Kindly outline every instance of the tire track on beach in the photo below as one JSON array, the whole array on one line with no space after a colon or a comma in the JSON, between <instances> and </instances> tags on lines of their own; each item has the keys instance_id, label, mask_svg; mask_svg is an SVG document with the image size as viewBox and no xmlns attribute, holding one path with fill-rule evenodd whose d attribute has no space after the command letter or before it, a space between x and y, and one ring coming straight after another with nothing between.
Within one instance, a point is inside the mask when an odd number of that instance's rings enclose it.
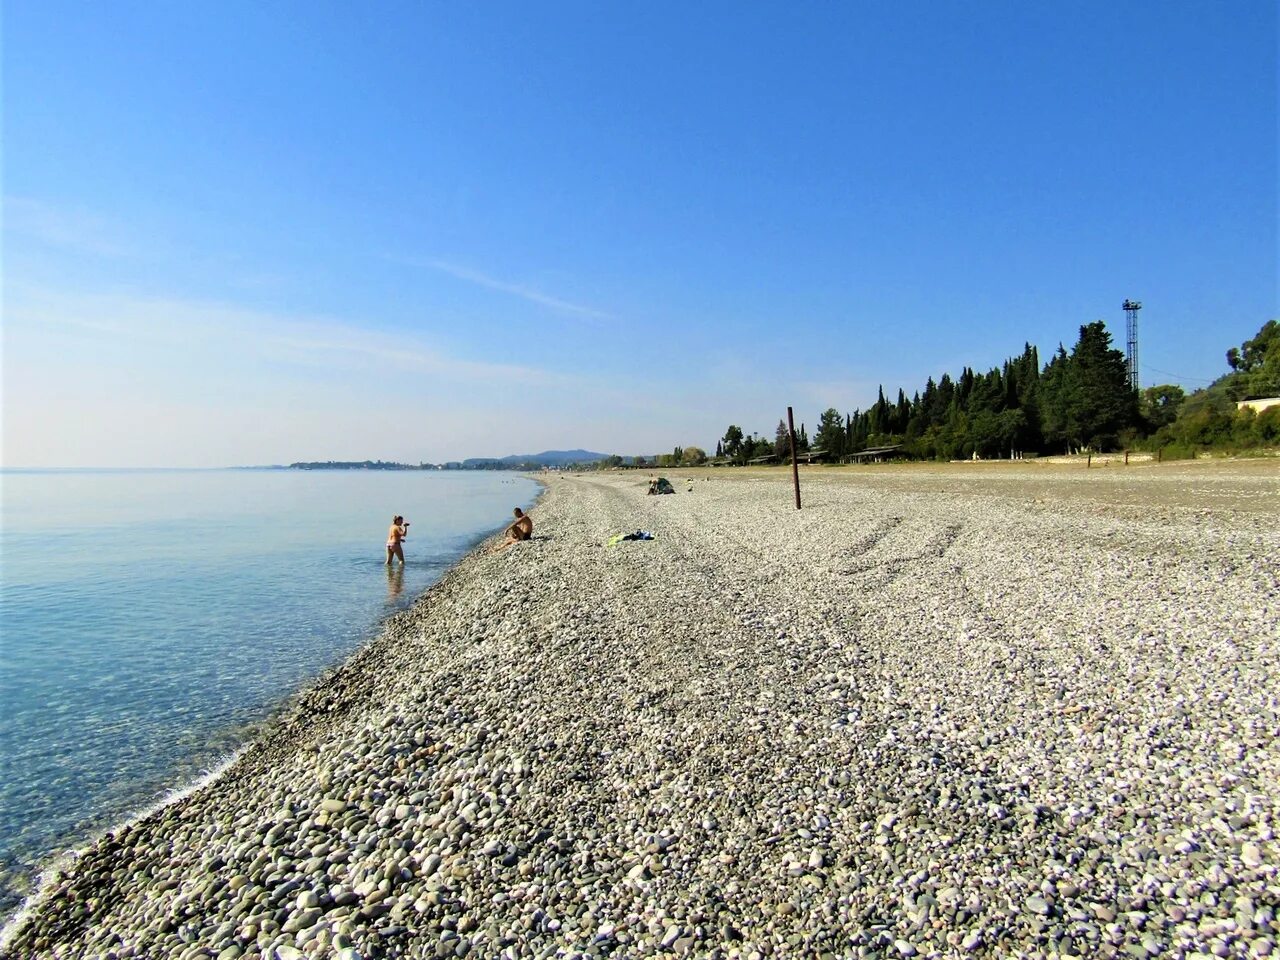
<instances>
[{"instance_id":1,"label":"tire track on beach","mask_svg":"<svg viewBox=\"0 0 1280 960\"><path fill-rule=\"evenodd\" d=\"M668 514L650 523L660 539L632 545L640 557L649 549L663 558L646 557L642 563L659 565L668 576L693 577L701 603L688 611L689 635L669 632L663 637L681 680L673 684L669 676L657 681L662 712L646 727L644 739L630 745L639 755L662 756L661 768L669 775L690 776L710 790L727 782L738 803L733 830L758 840L733 853L739 870L773 870L793 831L812 827L771 802L770 791L779 764L812 771L811 781L825 791L842 776L837 764L800 725L810 694L790 683L796 666L795 626L782 635L752 614L762 598L752 596L747 612L733 606L747 594L740 569L741 554L725 550L681 520ZM612 490L609 496L619 509L630 511L642 502ZM829 807L850 814L858 806L845 798L833 799ZM680 735L693 724L705 731L692 743ZM727 600L722 604L710 602L715 596Z\"/></svg>"},{"instance_id":2,"label":"tire track on beach","mask_svg":"<svg viewBox=\"0 0 1280 960\"><path fill-rule=\"evenodd\" d=\"M617 632L624 636L645 624L656 604L667 604L666 630L651 643L637 632L638 648L617 650L616 662L628 670L626 711L611 718L600 733L608 739L609 766L622 777L591 789L634 803L658 803L659 814L642 819L652 836L671 831L690 840L708 828L685 800L704 791L726 790L737 798L739 814L732 824L753 831L770 768L763 758L772 742L739 706L730 689L754 666L753 646L733 612L705 601L724 590L718 565L701 547L671 535L669 526L652 524L660 528L658 541L624 544L615 549L596 546L598 586L601 599L634 597L630 602L609 605L622 621ZM715 864L696 856L672 872L645 882L657 889L698 888L709 882L701 875ZM634 513L638 501L621 491L592 484L591 494L600 500L599 512L608 519L603 534ZM736 854L748 870L758 857L749 849ZM671 600L688 599L687 616ZM701 733L691 740L686 731L697 728ZM645 572L637 588L637 567ZM681 587L673 599L671 582ZM639 898L631 906L642 908Z\"/></svg>"},{"instance_id":3,"label":"tire track on beach","mask_svg":"<svg viewBox=\"0 0 1280 960\"><path fill-rule=\"evenodd\" d=\"M874 588L885 587L905 574L915 572L921 564L927 564L945 558L961 534L962 528L959 524L949 523L943 525L941 530L931 537L920 552L907 555L892 555L882 560L872 559L834 571L841 576L858 578L864 586ZM873 545L878 545L882 540L876 539Z\"/></svg>"},{"instance_id":4,"label":"tire track on beach","mask_svg":"<svg viewBox=\"0 0 1280 960\"><path fill-rule=\"evenodd\" d=\"M974 665L964 646L901 634L900 622L917 622L930 603L947 608L949 622L968 617L980 623L985 613L970 602L962 580L963 558L952 555L964 529L943 517L917 516L906 530L900 520L886 519L867 539L878 553L908 549L906 556L883 559L871 571L888 567L892 575L850 596L845 578L833 575L812 577L804 563L803 534L771 544L773 554L732 532L737 525L703 527L692 517L667 509L650 522L675 562L704 573L709 591L745 601L746 611L726 619L724 628L747 650L757 698L745 698L729 684L722 684L724 702L743 704L723 719L751 731L742 749L752 751L737 764L767 777L768 764L759 758L778 751L780 743L751 740L809 713L813 696L830 698L827 715L839 730L855 716L860 741L879 743L872 753L843 754L840 740L821 735L811 740L826 754L814 773L814 782L836 784L844 769L867 779L857 792L834 791L832 808L845 816L879 817L893 808L894 783L878 779L880 769L949 772L958 781L980 784L987 802L1014 808L1022 797L992 783L984 758L995 741L978 744L971 728L949 729L945 710L928 721L931 740L901 734L921 722L911 716L928 695L901 682L905 664L883 652L903 643L922 652L910 662L953 663L953 656L942 651L954 647L968 672ZM842 676L851 687L837 698L819 682L796 683L797 658L817 652L827 677ZM779 604L793 605L797 589L819 601L815 608L792 610L786 630L780 633L753 613ZM786 835L772 833L786 818L771 824L766 791L758 793L765 805L738 825L763 830L776 841ZM753 580L738 573L763 564L767 558L776 575ZM951 819L953 830L969 833L981 830L982 820ZM711 645L719 631L708 628L701 638ZM763 849L751 861L762 866L770 861ZM619 510L630 509L626 496L615 498ZM931 745L917 753L912 747L917 741ZM939 686L932 695L946 699L945 687ZM987 662L980 671L987 676L996 675ZM806 722L808 739L820 733ZM806 764L801 752L796 767ZM949 744L940 754L937 743Z\"/></svg>"},{"instance_id":5,"label":"tire track on beach","mask_svg":"<svg viewBox=\"0 0 1280 960\"><path fill-rule=\"evenodd\" d=\"M800 759L827 802L822 820L845 824L873 822L897 815L901 771L911 770L915 776L979 784L986 803L1014 804L1010 792L991 784L975 747L948 729L945 714L921 715L929 696L902 683L904 663L884 652L899 640L898 622L915 619L915 611L897 610L888 623L878 617L892 601L861 590L851 598L846 579L833 574L821 575L822 565L809 563L800 532L772 543L772 563L786 574L754 583L753 604L765 609L778 602L794 608L786 633L756 630L754 641L775 651L782 670L764 679L774 684L776 716L803 719L802 736L822 757ZM915 587L936 593L938 583L955 583L959 562L951 554L964 529L959 524L930 517L916 518L908 530L897 517L883 520L863 542L883 553L910 548L909 555L879 561L894 572L883 584L889 587L910 569ZM744 568L761 562L767 553L718 526L703 534L703 543L734 543L733 549L716 548L714 552L731 557L747 556ZM785 846L793 829L804 837L813 832L784 813L768 810L767 801L756 822L771 823L768 840ZM838 833L848 864L857 870L884 854L866 847L867 836ZM986 821L980 817L936 814L934 820L959 835L980 836ZM762 852L754 861L764 869L777 860ZM698 535L686 521L682 527L691 543ZM806 607L795 602L806 595L816 602ZM908 856L910 848L898 846L893 856ZM814 510L815 525L831 520Z\"/></svg>"}]
</instances>

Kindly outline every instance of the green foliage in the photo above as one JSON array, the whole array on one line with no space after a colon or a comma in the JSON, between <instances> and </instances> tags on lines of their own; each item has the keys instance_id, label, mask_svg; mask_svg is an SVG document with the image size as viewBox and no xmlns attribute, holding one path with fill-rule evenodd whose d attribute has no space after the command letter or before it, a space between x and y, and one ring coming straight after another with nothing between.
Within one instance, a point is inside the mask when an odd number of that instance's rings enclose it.
<instances>
[{"instance_id":1,"label":"green foliage","mask_svg":"<svg viewBox=\"0 0 1280 960\"><path fill-rule=\"evenodd\" d=\"M1146 388L1141 394L1140 409L1142 417L1148 429L1153 431L1174 422L1186 398L1185 390L1175 385L1160 385Z\"/></svg>"},{"instance_id":2,"label":"green foliage","mask_svg":"<svg viewBox=\"0 0 1280 960\"><path fill-rule=\"evenodd\" d=\"M927 380L923 390L908 398L901 388L891 401L881 386L874 405L843 415L834 407L822 412L812 443L835 459L864 449L901 444L904 455L921 458L951 459L1122 448L1138 446L1166 451L1166 456L1194 455L1197 450L1243 450L1280 444L1280 408L1236 411L1236 402L1247 396L1280 396L1280 322L1271 320L1252 338L1226 353L1231 370L1208 388L1187 395L1178 385L1155 385L1139 393L1130 389L1124 354L1114 347L1103 321L1083 325L1070 353L1062 344L1042 367L1037 349L1027 342L1021 354L982 374L966 366L954 380L949 374ZM780 421L771 440L749 436L732 424L717 446L717 452L740 464L769 453L786 461L790 451L785 423ZM802 422L795 441L800 452L809 450L809 439Z\"/></svg>"},{"instance_id":3,"label":"green foliage","mask_svg":"<svg viewBox=\"0 0 1280 960\"><path fill-rule=\"evenodd\" d=\"M1280 406L1271 407L1259 413L1248 407L1238 410L1225 410L1213 405L1202 405L1194 411L1161 428L1146 445L1165 452L1172 447L1193 452L1210 451L1225 453L1242 452L1280 445Z\"/></svg>"},{"instance_id":4,"label":"green foliage","mask_svg":"<svg viewBox=\"0 0 1280 960\"><path fill-rule=\"evenodd\" d=\"M1233 372L1241 377L1237 386L1249 395L1280 395L1280 321L1273 319L1264 325L1255 337L1244 342L1240 348L1232 348L1227 351L1227 361Z\"/></svg>"},{"instance_id":5,"label":"green foliage","mask_svg":"<svg viewBox=\"0 0 1280 960\"><path fill-rule=\"evenodd\" d=\"M680 463L686 466L697 466L705 463L707 459L706 453L703 449L696 446L683 447Z\"/></svg>"},{"instance_id":6,"label":"green foliage","mask_svg":"<svg viewBox=\"0 0 1280 960\"><path fill-rule=\"evenodd\" d=\"M1273 319L1263 326L1255 337L1245 342L1237 353L1232 375L1228 375L1226 387L1233 401L1255 396L1280 396L1280 321Z\"/></svg>"},{"instance_id":7,"label":"green foliage","mask_svg":"<svg viewBox=\"0 0 1280 960\"><path fill-rule=\"evenodd\" d=\"M790 442L790 433L784 420L780 419L775 432L774 446L774 453L782 462L789 462L791 453Z\"/></svg>"},{"instance_id":8,"label":"green foliage","mask_svg":"<svg viewBox=\"0 0 1280 960\"><path fill-rule=\"evenodd\" d=\"M1254 422L1254 428L1258 442L1263 446L1280 445L1280 406L1273 406L1258 414Z\"/></svg>"},{"instance_id":9,"label":"green foliage","mask_svg":"<svg viewBox=\"0 0 1280 960\"><path fill-rule=\"evenodd\" d=\"M1081 327L1079 340L1073 350L1063 383L1067 438L1092 449L1114 448L1119 431L1136 423L1138 418L1137 398L1128 382L1124 352L1110 348L1111 340L1102 321L1098 321Z\"/></svg>"},{"instance_id":10,"label":"green foliage","mask_svg":"<svg viewBox=\"0 0 1280 960\"><path fill-rule=\"evenodd\" d=\"M837 459L845 453L846 441L845 418L834 408L829 408L820 416L817 433L814 438L815 447L824 451L833 459Z\"/></svg>"},{"instance_id":11,"label":"green foliage","mask_svg":"<svg viewBox=\"0 0 1280 960\"><path fill-rule=\"evenodd\" d=\"M744 464L755 458L771 456L775 453L773 442L753 435L745 439L737 462Z\"/></svg>"},{"instance_id":12,"label":"green foliage","mask_svg":"<svg viewBox=\"0 0 1280 960\"><path fill-rule=\"evenodd\" d=\"M1259 413L1250 408L1237 409L1237 402L1247 397L1280 395L1280 323L1271 319L1260 329L1258 334L1237 348L1227 351L1227 361L1232 370L1207 387L1188 396L1177 405L1175 416L1159 427L1153 439L1155 445L1173 445L1194 450L1241 451L1280 444L1280 407L1272 407Z\"/></svg>"},{"instance_id":13,"label":"green foliage","mask_svg":"<svg viewBox=\"0 0 1280 960\"><path fill-rule=\"evenodd\" d=\"M742 465L754 458L773 454L773 442L753 435L747 437L737 425L730 425L718 446L718 453L737 464Z\"/></svg>"},{"instance_id":14,"label":"green foliage","mask_svg":"<svg viewBox=\"0 0 1280 960\"><path fill-rule=\"evenodd\" d=\"M1161 460L1181 460L1194 459L1196 455L1196 449L1192 446L1180 443L1169 443L1158 448Z\"/></svg>"},{"instance_id":15,"label":"green foliage","mask_svg":"<svg viewBox=\"0 0 1280 960\"><path fill-rule=\"evenodd\" d=\"M1203 447L1220 445L1225 446L1233 438L1233 416L1217 408L1210 407L1201 410L1183 419L1177 423L1174 435L1180 442L1194 446Z\"/></svg>"},{"instance_id":16,"label":"green foliage","mask_svg":"<svg viewBox=\"0 0 1280 960\"><path fill-rule=\"evenodd\" d=\"M737 426L731 424L720 442L722 450L722 455L737 460L742 451L744 436L743 431Z\"/></svg>"},{"instance_id":17,"label":"green foliage","mask_svg":"<svg viewBox=\"0 0 1280 960\"><path fill-rule=\"evenodd\" d=\"M1245 341L1241 347L1227 351L1227 360L1232 370L1205 388L1195 392L1186 398L1179 411L1178 419L1195 417L1208 408L1230 416L1235 410L1237 402L1249 397L1280 396L1280 323L1273 319L1264 324L1255 337Z\"/></svg>"}]
</instances>

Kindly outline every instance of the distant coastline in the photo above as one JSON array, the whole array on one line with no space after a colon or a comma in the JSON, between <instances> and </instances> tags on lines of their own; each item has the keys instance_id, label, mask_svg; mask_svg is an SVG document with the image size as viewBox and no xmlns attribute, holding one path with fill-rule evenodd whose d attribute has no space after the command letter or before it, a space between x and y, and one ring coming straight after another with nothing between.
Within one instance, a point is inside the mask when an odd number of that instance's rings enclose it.
<instances>
[{"instance_id":1,"label":"distant coastline","mask_svg":"<svg viewBox=\"0 0 1280 960\"><path fill-rule=\"evenodd\" d=\"M610 455L578 449L559 451L546 451L536 454L514 455L498 458L473 458L436 464L424 462L413 464L376 460L352 461L317 461L295 462L288 465L287 469L304 470L384 470L388 471L447 470L504 470L523 471L538 470L548 467L560 468L591 464L609 459Z\"/></svg>"},{"instance_id":2,"label":"distant coastline","mask_svg":"<svg viewBox=\"0 0 1280 960\"><path fill-rule=\"evenodd\" d=\"M86 466L0 466L0 474L112 473L149 472L201 472L225 470L248 471L321 470L437 471L452 470L494 470L535 471L545 468L572 468L593 467L602 461L635 462L637 458L621 457L579 449L492 458L476 458L438 463L420 462L416 464L377 460L349 461L299 461L287 464L245 464L226 466L186 467L152 466L130 467Z\"/></svg>"},{"instance_id":3,"label":"distant coastline","mask_svg":"<svg viewBox=\"0 0 1280 960\"><path fill-rule=\"evenodd\" d=\"M417 465L383 461L369 461L322 461L296 462L288 465L283 469L302 470L434 470L441 469L439 465L423 463Z\"/></svg>"}]
</instances>

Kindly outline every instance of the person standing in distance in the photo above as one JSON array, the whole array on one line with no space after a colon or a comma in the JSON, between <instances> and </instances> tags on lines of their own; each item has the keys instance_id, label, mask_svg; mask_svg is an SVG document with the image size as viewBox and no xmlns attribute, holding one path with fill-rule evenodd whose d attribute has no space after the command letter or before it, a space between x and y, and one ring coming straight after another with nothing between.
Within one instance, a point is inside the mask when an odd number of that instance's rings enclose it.
<instances>
[{"instance_id":1,"label":"person standing in distance","mask_svg":"<svg viewBox=\"0 0 1280 960\"><path fill-rule=\"evenodd\" d=\"M399 559L402 566L405 562L402 545L407 536L409 524L401 515L395 515L389 530L386 545L386 565L391 565L394 557Z\"/></svg>"}]
</instances>

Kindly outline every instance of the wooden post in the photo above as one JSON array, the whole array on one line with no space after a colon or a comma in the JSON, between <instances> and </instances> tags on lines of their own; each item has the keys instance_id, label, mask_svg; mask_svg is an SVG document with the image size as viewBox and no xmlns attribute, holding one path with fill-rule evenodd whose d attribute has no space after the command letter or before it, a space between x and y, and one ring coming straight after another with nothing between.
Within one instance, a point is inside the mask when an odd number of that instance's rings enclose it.
<instances>
[{"instance_id":1,"label":"wooden post","mask_svg":"<svg viewBox=\"0 0 1280 960\"><path fill-rule=\"evenodd\" d=\"M1129 452L1126 448L1124 456L1124 465L1127 466L1129 465Z\"/></svg>"},{"instance_id":2,"label":"wooden post","mask_svg":"<svg viewBox=\"0 0 1280 960\"><path fill-rule=\"evenodd\" d=\"M795 499L796 510L801 510L801 499L798 474L798 465L792 407L788 406L787 413L789 438L793 471L793 480Z\"/></svg>"},{"instance_id":3,"label":"wooden post","mask_svg":"<svg viewBox=\"0 0 1280 960\"><path fill-rule=\"evenodd\" d=\"M1087 469L1091 467L1092 454L1090 450L1087 455L1087 461L1086 465Z\"/></svg>"},{"instance_id":4,"label":"wooden post","mask_svg":"<svg viewBox=\"0 0 1280 960\"><path fill-rule=\"evenodd\" d=\"M1162 456L1163 448L1158 448L1157 453L1157 463L1162 463Z\"/></svg>"}]
</instances>

